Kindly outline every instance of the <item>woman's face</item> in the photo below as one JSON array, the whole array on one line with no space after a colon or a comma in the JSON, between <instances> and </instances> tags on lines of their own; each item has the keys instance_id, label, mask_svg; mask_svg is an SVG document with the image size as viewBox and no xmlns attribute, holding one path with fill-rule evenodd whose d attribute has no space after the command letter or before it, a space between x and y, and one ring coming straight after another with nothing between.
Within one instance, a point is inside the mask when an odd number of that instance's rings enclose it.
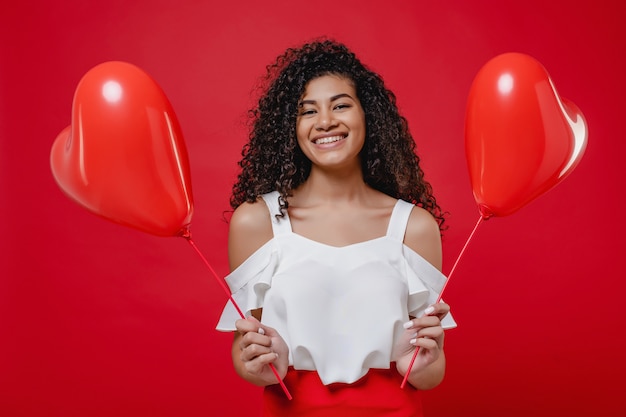
<instances>
[{"instance_id":1,"label":"woman's face","mask_svg":"<svg viewBox=\"0 0 626 417\"><path fill-rule=\"evenodd\" d=\"M298 143L303 152L312 162L313 166L329 168L341 168L353 166L360 168L359 154L364 144L366 131L364 111L357 97L354 85L349 79L336 75L326 75L311 80L307 85L299 103L299 110L296 123L296 131Z\"/></svg>"}]
</instances>

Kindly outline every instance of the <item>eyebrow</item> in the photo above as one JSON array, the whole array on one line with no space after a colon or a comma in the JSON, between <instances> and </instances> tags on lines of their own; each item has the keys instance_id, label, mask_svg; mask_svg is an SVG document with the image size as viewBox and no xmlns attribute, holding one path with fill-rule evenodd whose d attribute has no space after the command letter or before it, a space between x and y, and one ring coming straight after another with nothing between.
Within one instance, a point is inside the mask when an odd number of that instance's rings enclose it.
<instances>
[{"instance_id":1,"label":"eyebrow","mask_svg":"<svg viewBox=\"0 0 626 417\"><path fill-rule=\"evenodd\" d=\"M350 95L346 93L342 93L331 97L329 102L333 102L341 98L342 98L346 97L352 99L354 102L354 98ZM315 104L318 102L315 100L303 100L298 103L299 108L300 107L306 104Z\"/></svg>"}]
</instances>

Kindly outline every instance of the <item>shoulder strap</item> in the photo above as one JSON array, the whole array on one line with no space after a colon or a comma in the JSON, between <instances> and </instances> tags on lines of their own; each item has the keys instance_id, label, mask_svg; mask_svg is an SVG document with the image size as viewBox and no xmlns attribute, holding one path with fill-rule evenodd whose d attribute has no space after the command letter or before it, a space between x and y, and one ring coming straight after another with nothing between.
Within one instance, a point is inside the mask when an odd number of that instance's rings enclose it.
<instances>
[{"instance_id":1,"label":"shoulder strap","mask_svg":"<svg viewBox=\"0 0 626 417\"><path fill-rule=\"evenodd\" d=\"M409 217L414 206L414 205L408 202L399 199L393 209L390 219L387 232L387 236L391 237L403 243Z\"/></svg>"},{"instance_id":2,"label":"shoulder strap","mask_svg":"<svg viewBox=\"0 0 626 417\"><path fill-rule=\"evenodd\" d=\"M291 232L291 226L289 218L286 212L284 217L276 217L276 215L280 213L279 197L280 195L278 191L274 191L269 193L262 195L262 197L268 207L272 225L274 236Z\"/></svg>"}]
</instances>

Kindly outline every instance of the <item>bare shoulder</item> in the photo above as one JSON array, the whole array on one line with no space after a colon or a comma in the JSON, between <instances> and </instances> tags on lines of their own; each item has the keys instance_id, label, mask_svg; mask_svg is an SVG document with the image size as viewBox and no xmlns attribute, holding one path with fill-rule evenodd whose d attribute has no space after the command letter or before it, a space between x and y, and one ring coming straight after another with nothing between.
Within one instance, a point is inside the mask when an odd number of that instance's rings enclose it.
<instances>
[{"instance_id":1,"label":"bare shoulder","mask_svg":"<svg viewBox=\"0 0 626 417\"><path fill-rule=\"evenodd\" d=\"M425 259L439 270L442 268L442 250L441 235L439 225L434 217L425 209L415 206L412 211L407 226L404 243Z\"/></svg>"},{"instance_id":2,"label":"bare shoulder","mask_svg":"<svg viewBox=\"0 0 626 417\"><path fill-rule=\"evenodd\" d=\"M261 198L253 203L243 203L234 211L229 224L228 247L229 264L231 271L235 269L263 245L272 239L273 235L269 210L267 206Z\"/></svg>"}]
</instances>

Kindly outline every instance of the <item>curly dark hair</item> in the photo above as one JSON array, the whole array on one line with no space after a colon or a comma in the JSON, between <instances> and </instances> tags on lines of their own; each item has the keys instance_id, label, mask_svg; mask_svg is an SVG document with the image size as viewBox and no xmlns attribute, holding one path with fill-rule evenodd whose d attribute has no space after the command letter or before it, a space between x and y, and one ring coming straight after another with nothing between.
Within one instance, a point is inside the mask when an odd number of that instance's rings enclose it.
<instances>
[{"instance_id":1,"label":"curly dark hair","mask_svg":"<svg viewBox=\"0 0 626 417\"><path fill-rule=\"evenodd\" d=\"M406 118L399 114L394 93L386 88L381 76L367 68L345 45L329 39L317 39L298 48L289 48L272 63L266 67L267 71L262 83L260 98L256 107L248 111L250 130L248 143L243 147L238 178L232 189L230 205L234 209L244 202L255 202L260 195L273 191L279 191L281 214L288 208L288 199L294 190L306 180L310 172L311 163L298 146L296 135L296 123L299 102L309 81L324 75L338 75L353 82L357 96L365 113L366 127L365 143L361 153L361 162L364 181L372 187L392 197L405 200L426 209L435 217L443 231L444 214L437 203L430 184L425 180L419 157Z\"/></svg>"}]
</instances>

